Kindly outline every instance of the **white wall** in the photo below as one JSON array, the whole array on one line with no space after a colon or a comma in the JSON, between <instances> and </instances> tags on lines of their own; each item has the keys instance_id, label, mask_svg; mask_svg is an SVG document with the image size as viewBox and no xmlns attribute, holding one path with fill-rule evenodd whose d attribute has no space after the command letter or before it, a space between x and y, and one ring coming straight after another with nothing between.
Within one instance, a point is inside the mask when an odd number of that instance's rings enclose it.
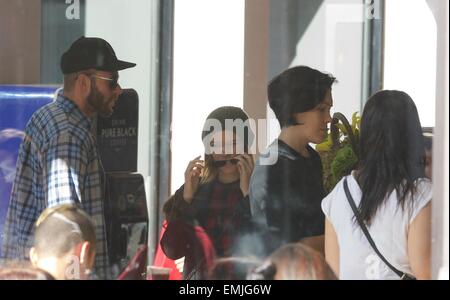
<instances>
[{"instance_id":1,"label":"white wall","mask_svg":"<svg viewBox=\"0 0 450 300\"><path fill-rule=\"evenodd\" d=\"M416 104L420 118L423 127L435 127L435 121L436 74L436 57L437 33L436 22L430 9L425 0L388 0L386 3L385 29L384 78L384 89L389 89L402 90L409 94Z\"/></svg>"},{"instance_id":2,"label":"white wall","mask_svg":"<svg viewBox=\"0 0 450 300\"><path fill-rule=\"evenodd\" d=\"M103 38L109 42L115 51L118 58L123 60L137 63L137 67L118 72L120 77L119 82L123 88L132 88L136 90L139 96L139 116L138 149L138 172L146 177L150 174L149 165L149 150L150 110L151 64L150 60L152 48L151 41L151 8L152 1L144 0L135 0L131 1L117 0L86 0L86 36L95 36Z\"/></svg>"},{"instance_id":3,"label":"white wall","mask_svg":"<svg viewBox=\"0 0 450 300\"><path fill-rule=\"evenodd\" d=\"M197 156L204 153L201 135L203 124L208 114L214 109L220 106L229 105L243 107L244 33L244 23L245 1L213 0L175 0L174 46L174 65L172 135L171 143L172 157L172 193L184 183L184 172L188 162Z\"/></svg>"},{"instance_id":4,"label":"white wall","mask_svg":"<svg viewBox=\"0 0 450 300\"><path fill-rule=\"evenodd\" d=\"M339 82L333 86L334 105L331 112L342 112L350 121L353 112L360 110L362 77L363 37L363 19L365 11L362 0L325 0L319 9L296 47L296 56L290 66L306 65L326 73L331 73ZM273 122L268 132L268 143L279 135L279 126L277 122ZM268 119L276 118L268 106Z\"/></svg>"},{"instance_id":5,"label":"white wall","mask_svg":"<svg viewBox=\"0 0 450 300\"><path fill-rule=\"evenodd\" d=\"M156 191L155 178L151 178L152 169L151 162L154 157L150 154L155 151L155 146L151 144L151 136L154 135L155 125L153 121L156 115L154 103L157 99L157 80L158 74L157 61L152 61L152 57L157 57L157 52L159 48L152 44L158 41L158 20L154 19L154 12L158 7L156 0L135 0L131 1L121 0L86 0L86 36L97 36L105 39L110 43L119 59L136 63L136 67L119 72L119 82L122 88L132 88L136 90L139 96L138 153L138 161L137 172L144 176L149 219L148 238L148 255L149 261L153 260L155 247L157 242L156 237L158 229L155 220L158 215L155 199Z\"/></svg>"},{"instance_id":6,"label":"white wall","mask_svg":"<svg viewBox=\"0 0 450 300\"><path fill-rule=\"evenodd\" d=\"M448 182L449 174L449 35L449 2L440 0L426 0L432 10L436 19L437 25L437 49L436 90L436 110L435 114L436 118L436 123L433 148L433 183L432 238L432 273L433 279L449 279L449 186Z\"/></svg>"}]
</instances>

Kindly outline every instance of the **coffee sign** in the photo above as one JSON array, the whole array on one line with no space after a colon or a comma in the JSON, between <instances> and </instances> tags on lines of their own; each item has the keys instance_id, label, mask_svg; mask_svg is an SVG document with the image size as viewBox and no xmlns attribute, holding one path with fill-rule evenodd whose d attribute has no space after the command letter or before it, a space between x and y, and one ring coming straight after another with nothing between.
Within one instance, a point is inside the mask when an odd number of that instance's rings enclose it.
<instances>
[{"instance_id":1,"label":"coffee sign","mask_svg":"<svg viewBox=\"0 0 450 300\"><path fill-rule=\"evenodd\" d=\"M137 168L138 117L138 96L135 90L131 89L125 89L118 99L112 115L107 118L103 118L99 117L97 121L97 137L100 155L105 172L136 172Z\"/></svg>"}]
</instances>

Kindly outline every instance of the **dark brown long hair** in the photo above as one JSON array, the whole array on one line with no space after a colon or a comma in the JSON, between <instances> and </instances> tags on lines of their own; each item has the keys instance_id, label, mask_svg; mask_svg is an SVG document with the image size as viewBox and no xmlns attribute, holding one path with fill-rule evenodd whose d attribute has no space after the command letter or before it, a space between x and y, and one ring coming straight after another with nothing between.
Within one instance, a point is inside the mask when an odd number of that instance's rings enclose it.
<instances>
[{"instance_id":1,"label":"dark brown long hair","mask_svg":"<svg viewBox=\"0 0 450 300\"><path fill-rule=\"evenodd\" d=\"M424 176L424 148L422 130L416 106L410 96L403 92L385 90L374 94L367 102L364 108L361 121L360 146L360 160L356 178L362 190L362 197L359 207L360 213L364 221L369 224L379 208L384 202L389 194L395 190L398 198L399 204L403 209L407 201L414 201L414 195L416 191L416 180Z\"/></svg>"}]
</instances>

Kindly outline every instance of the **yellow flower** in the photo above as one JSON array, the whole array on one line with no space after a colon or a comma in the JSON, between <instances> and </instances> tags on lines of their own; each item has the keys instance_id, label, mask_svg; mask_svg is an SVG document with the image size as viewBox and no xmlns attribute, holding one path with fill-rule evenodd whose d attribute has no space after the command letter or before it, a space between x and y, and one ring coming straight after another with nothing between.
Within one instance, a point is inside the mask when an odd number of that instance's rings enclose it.
<instances>
[{"instance_id":1,"label":"yellow flower","mask_svg":"<svg viewBox=\"0 0 450 300\"><path fill-rule=\"evenodd\" d=\"M333 142L332 144L331 134L328 134L327 137L324 142L321 143L316 145L316 150L319 152L327 152L332 150Z\"/></svg>"},{"instance_id":2,"label":"yellow flower","mask_svg":"<svg viewBox=\"0 0 450 300\"><path fill-rule=\"evenodd\" d=\"M356 147L359 139L360 125L361 118L356 111L352 115L351 132L348 132L346 128L340 120L343 116L332 116L340 121L330 126L336 126L338 132L338 136L337 140L338 144L336 149L333 149L333 143L330 131L325 140L321 143L316 145L316 150L318 151L322 161L323 171L324 187L328 193L331 191L335 185L341 178L352 170L358 161L357 153L350 141L349 135L353 134L355 139Z\"/></svg>"},{"instance_id":3,"label":"yellow flower","mask_svg":"<svg viewBox=\"0 0 450 300\"><path fill-rule=\"evenodd\" d=\"M360 124L361 117L359 115L358 117L358 112L354 112L352 116L352 125L351 123L352 130L355 136L359 132Z\"/></svg>"}]
</instances>

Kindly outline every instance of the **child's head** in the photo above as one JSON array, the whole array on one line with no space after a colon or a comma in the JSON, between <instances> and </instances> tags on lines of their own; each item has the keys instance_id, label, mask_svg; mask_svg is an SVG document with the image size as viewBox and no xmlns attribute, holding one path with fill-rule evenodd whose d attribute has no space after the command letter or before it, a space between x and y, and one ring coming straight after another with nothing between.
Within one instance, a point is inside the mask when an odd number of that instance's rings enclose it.
<instances>
[{"instance_id":1,"label":"child's head","mask_svg":"<svg viewBox=\"0 0 450 300\"><path fill-rule=\"evenodd\" d=\"M202 133L202 138L205 148L205 165L203 181L208 181L215 176L218 172L229 173L238 173L236 156L248 153L254 138L254 134L250 126L248 115L240 108L229 106L224 106L216 109L209 114L205 121Z\"/></svg>"},{"instance_id":2,"label":"child's head","mask_svg":"<svg viewBox=\"0 0 450 300\"><path fill-rule=\"evenodd\" d=\"M320 253L305 245L300 243L292 243L284 245L275 251L258 267L253 270L248 277L251 279L286 280L333 280L337 279L334 273L326 262L324 258Z\"/></svg>"},{"instance_id":3,"label":"child's head","mask_svg":"<svg viewBox=\"0 0 450 300\"><path fill-rule=\"evenodd\" d=\"M249 272L261 262L255 258L251 257L227 257L215 260L215 261L209 273L208 279L213 280L243 280L247 279Z\"/></svg>"},{"instance_id":4,"label":"child's head","mask_svg":"<svg viewBox=\"0 0 450 300\"><path fill-rule=\"evenodd\" d=\"M64 204L45 209L36 222L35 239L34 246L30 251L30 258L33 265L42 269L48 272L57 279L86 279L86 273L93 267L96 248L96 243L95 228L89 216L83 211L76 206L71 204Z\"/></svg>"},{"instance_id":5,"label":"child's head","mask_svg":"<svg viewBox=\"0 0 450 300\"><path fill-rule=\"evenodd\" d=\"M41 269L31 266L30 262L20 261L6 261L0 265L0 280L54 280L53 276L47 272Z\"/></svg>"},{"instance_id":6,"label":"child's head","mask_svg":"<svg viewBox=\"0 0 450 300\"><path fill-rule=\"evenodd\" d=\"M269 104L276 116L282 129L292 126L298 126L299 130L296 132L310 142L321 143L326 135L327 125L331 121L330 110L333 104L331 92L332 85L337 80L330 75L326 74L305 66L298 66L289 69L280 74L270 81L268 87L268 96Z\"/></svg>"}]
</instances>

